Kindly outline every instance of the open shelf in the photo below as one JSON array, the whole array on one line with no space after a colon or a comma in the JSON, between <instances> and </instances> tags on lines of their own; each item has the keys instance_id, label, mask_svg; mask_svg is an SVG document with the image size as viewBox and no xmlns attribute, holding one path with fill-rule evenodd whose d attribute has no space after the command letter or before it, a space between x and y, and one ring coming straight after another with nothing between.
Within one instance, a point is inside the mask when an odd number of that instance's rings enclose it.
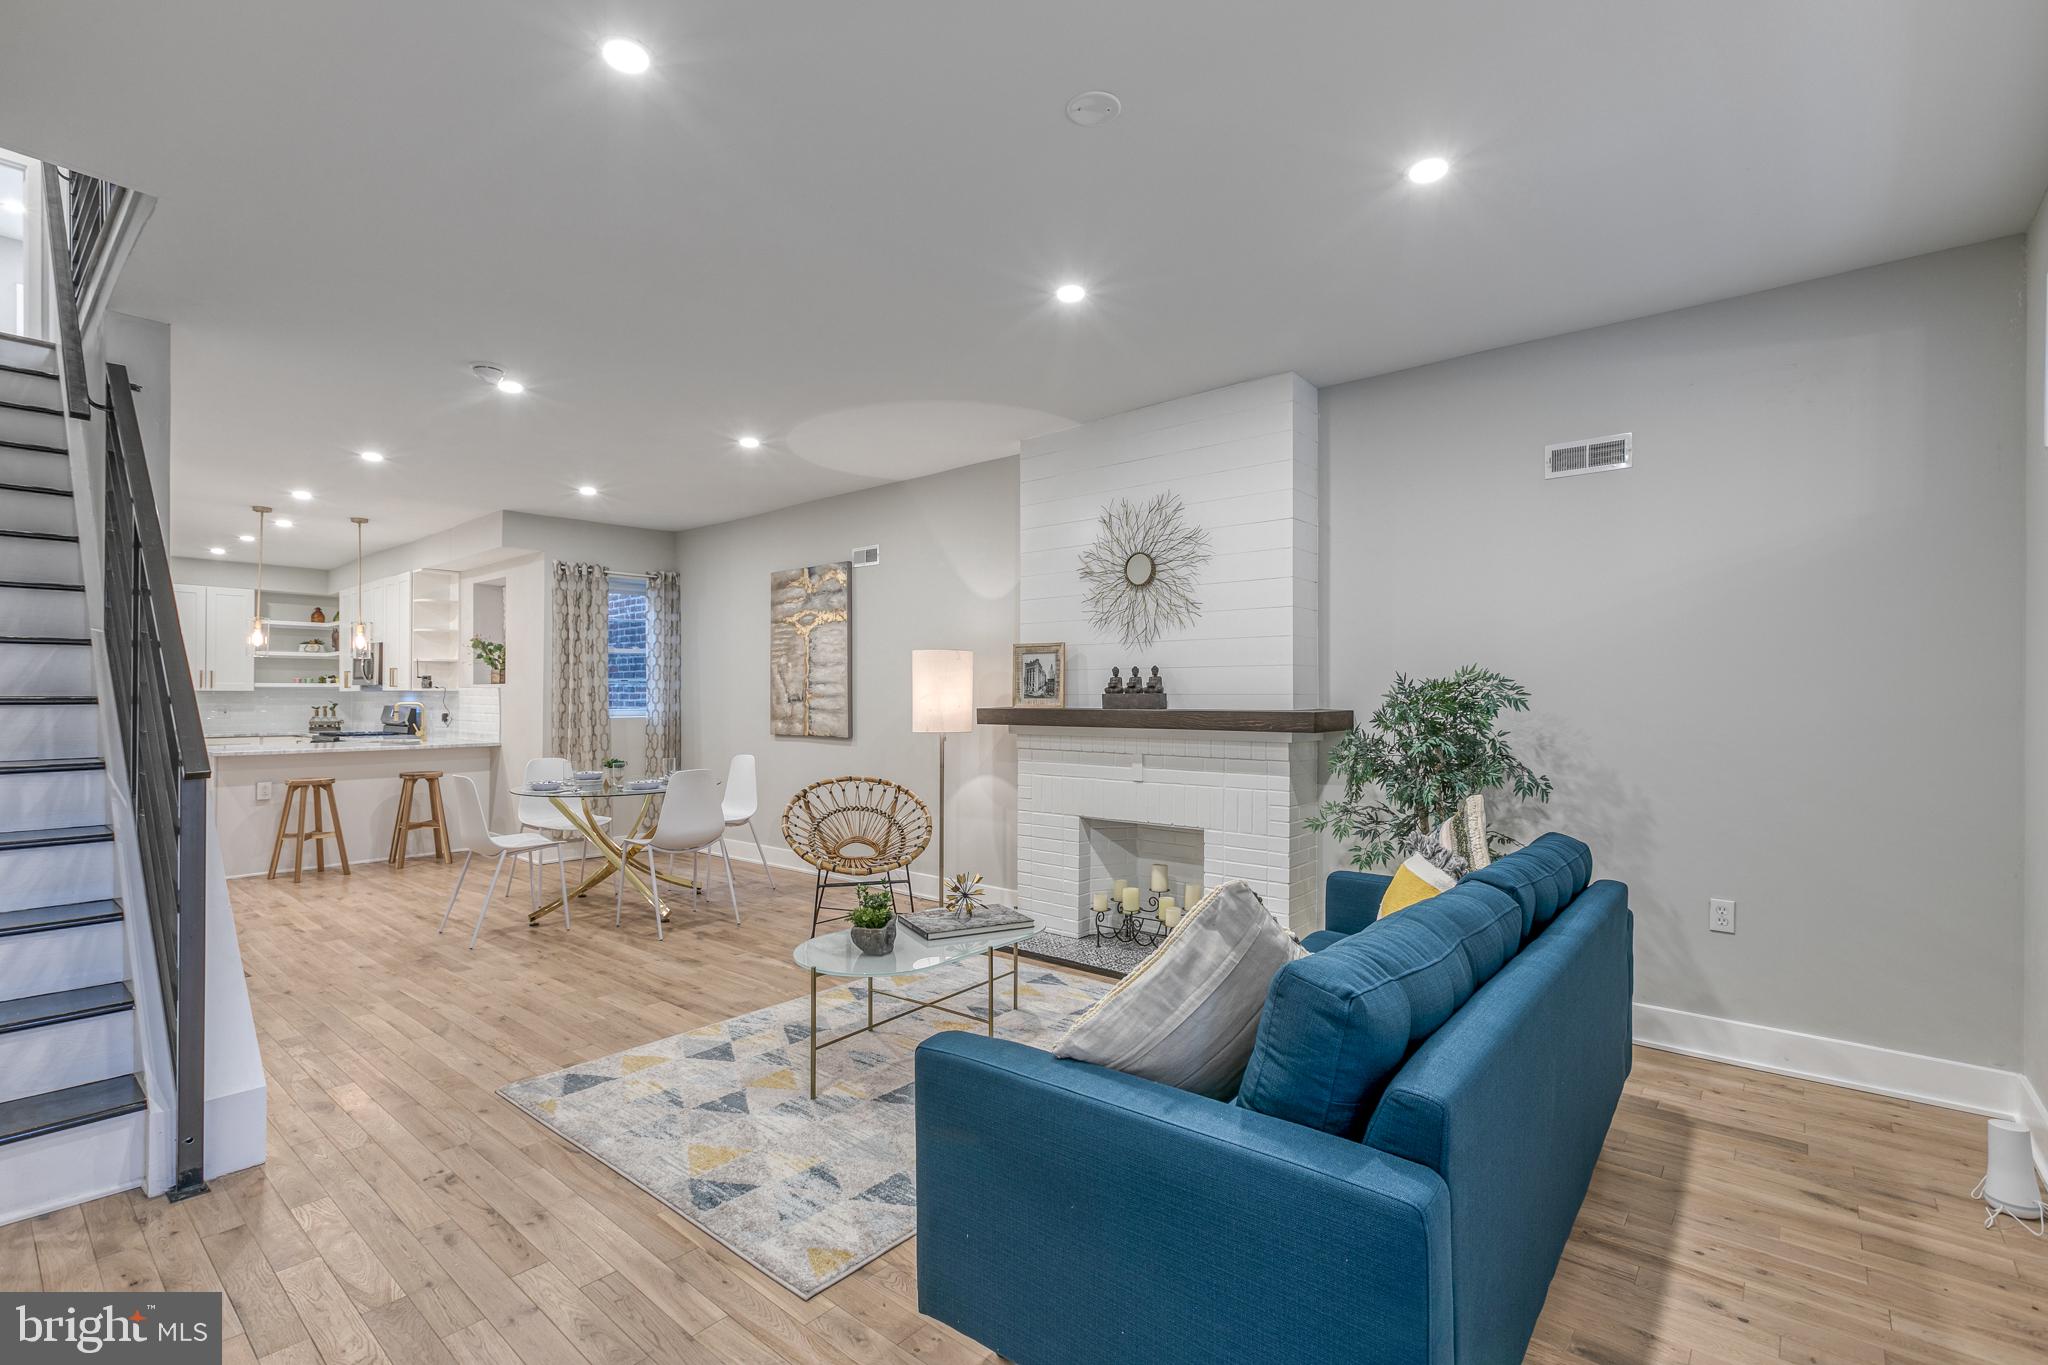
<instances>
[{"instance_id":1,"label":"open shelf","mask_svg":"<svg viewBox=\"0 0 2048 1365\"><path fill-rule=\"evenodd\" d=\"M307 651L301 650L254 651L253 657L260 659L334 659L339 657L340 650Z\"/></svg>"}]
</instances>

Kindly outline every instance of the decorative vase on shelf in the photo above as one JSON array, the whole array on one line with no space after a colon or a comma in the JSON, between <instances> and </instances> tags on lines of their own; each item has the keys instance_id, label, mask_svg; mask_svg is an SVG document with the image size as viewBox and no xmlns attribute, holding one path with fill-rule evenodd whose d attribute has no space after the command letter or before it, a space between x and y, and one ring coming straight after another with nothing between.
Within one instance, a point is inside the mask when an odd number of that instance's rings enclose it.
<instances>
[{"instance_id":1,"label":"decorative vase on shelf","mask_svg":"<svg viewBox=\"0 0 2048 1365\"><path fill-rule=\"evenodd\" d=\"M893 917L879 928L852 927L850 933L855 947L862 955L871 956L886 955L893 951L897 930L897 921Z\"/></svg>"},{"instance_id":2,"label":"decorative vase on shelf","mask_svg":"<svg viewBox=\"0 0 2048 1365\"><path fill-rule=\"evenodd\" d=\"M317 606L313 608L309 617L309 623L317 624L324 623L327 619L323 609Z\"/></svg>"}]
</instances>

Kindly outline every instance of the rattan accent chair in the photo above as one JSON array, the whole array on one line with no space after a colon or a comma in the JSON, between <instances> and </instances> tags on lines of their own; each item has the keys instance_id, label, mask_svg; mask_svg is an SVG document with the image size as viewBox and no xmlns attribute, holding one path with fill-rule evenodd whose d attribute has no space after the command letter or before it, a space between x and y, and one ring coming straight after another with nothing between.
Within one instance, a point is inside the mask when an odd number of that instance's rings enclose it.
<instances>
[{"instance_id":1,"label":"rattan accent chair","mask_svg":"<svg viewBox=\"0 0 2048 1365\"><path fill-rule=\"evenodd\" d=\"M813 783L793 796L782 816L782 833L788 847L817 870L811 933L815 938L820 922L847 918L849 906L825 915L827 895L832 889L887 885L894 903L899 884L908 906L912 906L909 866L928 847L934 827L926 804L909 789L885 779L845 776Z\"/></svg>"}]
</instances>

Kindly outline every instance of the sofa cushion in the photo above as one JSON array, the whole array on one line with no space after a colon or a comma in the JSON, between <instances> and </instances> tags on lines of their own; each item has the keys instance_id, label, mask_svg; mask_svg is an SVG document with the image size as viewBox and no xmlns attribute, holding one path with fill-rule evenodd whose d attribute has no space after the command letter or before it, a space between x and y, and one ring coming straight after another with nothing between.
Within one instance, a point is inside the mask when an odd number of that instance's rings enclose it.
<instances>
[{"instance_id":1,"label":"sofa cushion","mask_svg":"<svg viewBox=\"0 0 2048 1365\"><path fill-rule=\"evenodd\" d=\"M1301 946L1310 953L1318 952L1342 942L1351 935L1341 931L1332 929L1325 929L1311 932L1300 939Z\"/></svg>"},{"instance_id":2,"label":"sofa cushion","mask_svg":"<svg viewBox=\"0 0 2048 1365\"><path fill-rule=\"evenodd\" d=\"M1505 891L1516 900L1523 910L1522 938L1525 942L1548 925L1563 907L1575 899L1591 881L1592 859L1588 845L1572 837L1553 832L1542 835L1531 844L1465 876L1464 883L1480 883Z\"/></svg>"},{"instance_id":3,"label":"sofa cushion","mask_svg":"<svg viewBox=\"0 0 2048 1365\"><path fill-rule=\"evenodd\" d=\"M1358 1137L1387 1082L1407 1058L1519 950L1522 910L1514 898L1493 886L1465 883L1286 966L1273 978L1236 1104L1345 1137Z\"/></svg>"},{"instance_id":4,"label":"sofa cushion","mask_svg":"<svg viewBox=\"0 0 2048 1365\"><path fill-rule=\"evenodd\" d=\"M1213 890L1180 920L1165 941L1075 1022L1053 1051L1054 1056L1089 1062L1221 1100L1234 1094L1252 1048L1263 1003L1274 974L1303 953L1241 879Z\"/></svg>"}]
</instances>

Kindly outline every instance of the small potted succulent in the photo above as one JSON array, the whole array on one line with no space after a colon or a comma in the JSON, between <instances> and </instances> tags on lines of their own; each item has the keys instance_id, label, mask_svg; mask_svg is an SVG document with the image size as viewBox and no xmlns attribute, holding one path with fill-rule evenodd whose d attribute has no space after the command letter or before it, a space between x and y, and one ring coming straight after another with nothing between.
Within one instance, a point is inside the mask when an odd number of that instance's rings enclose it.
<instances>
[{"instance_id":1,"label":"small potted succulent","mask_svg":"<svg viewBox=\"0 0 2048 1365\"><path fill-rule=\"evenodd\" d=\"M623 784L625 777L625 760L615 757L604 759L602 766L604 784L609 788L617 788Z\"/></svg>"},{"instance_id":2,"label":"small potted succulent","mask_svg":"<svg viewBox=\"0 0 2048 1365\"><path fill-rule=\"evenodd\" d=\"M495 642L472 636L470 643L475 659L486 666L491 684L503 684L505 680L505 646L503 642Z\"/></svg>"},{"instance_id":3,"label":"small potted succulent","mask_svg":"<svg viewBox=\"0 0 2048 1365\"><path fill-rule=\"evenodd\" d=\"M858 891L859 902L851 913L851 937L860 954L874 956L885 955L893 951L897 930L893 909L893 896L888 888L879 886L864 886Z\"/></svg>"}]
</instances>

